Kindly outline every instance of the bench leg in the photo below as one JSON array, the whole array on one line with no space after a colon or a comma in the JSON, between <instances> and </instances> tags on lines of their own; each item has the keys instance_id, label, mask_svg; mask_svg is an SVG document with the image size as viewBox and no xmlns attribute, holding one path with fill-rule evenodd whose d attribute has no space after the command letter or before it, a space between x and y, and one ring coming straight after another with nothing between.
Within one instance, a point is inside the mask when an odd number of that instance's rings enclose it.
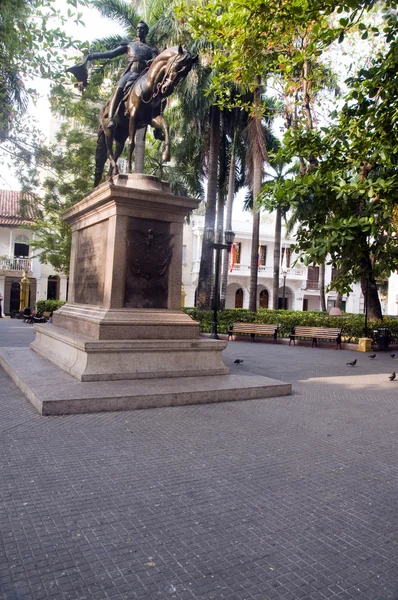
<instances>
[{"instance_id":1,"label":"bench leg","mask_svg":"<svg viewBox=\"0 0 398 600\"><path fill-rule=\"evenodd\" d=\"M252 333L250 334L251 338L251 343L255 341L254 340L255 334Z\"/></svg>"},{"instance_id":2,"label":"bench leg","mask_svg":"<svg viewBox=\"0 0 398 600\"><path fill-rule=\"evenodd\" d=\"M314 347L314 344L317 348L317 338L313 338L312 341L312 347Z\"/></svg>"}]
</instances>

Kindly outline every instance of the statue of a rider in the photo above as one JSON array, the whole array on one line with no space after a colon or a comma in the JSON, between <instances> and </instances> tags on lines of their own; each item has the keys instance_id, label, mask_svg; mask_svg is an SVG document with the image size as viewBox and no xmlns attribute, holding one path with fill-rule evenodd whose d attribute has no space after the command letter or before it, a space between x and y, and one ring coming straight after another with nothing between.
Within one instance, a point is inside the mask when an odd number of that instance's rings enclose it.
<instances>
[{"instance_id":1,"label":"statue of a rider","mask_svg":"<svg viewBox=\"0 0 398 600\"><path fill-rule=\"evenodd\" d=\"M141 19L136 26L137 37L132 41L126 41L113 50L105 52L95 52L88 54L83 63L74 67L69 68L68 71L74 74L78 80L83 82L83 86L87 84L87 74L84 75L86 62L101 59L111 59L126 54L128 58L128 64L126 69L118 83L114 93L110 102L108 127L111 129L115 128L114 118L123 95L123 91L128 83L133 83L138 77L151 63L158 54L158 50L150 46L146 43L146 39L149 29L147 24Z\"/></svg>"}]
</instances>

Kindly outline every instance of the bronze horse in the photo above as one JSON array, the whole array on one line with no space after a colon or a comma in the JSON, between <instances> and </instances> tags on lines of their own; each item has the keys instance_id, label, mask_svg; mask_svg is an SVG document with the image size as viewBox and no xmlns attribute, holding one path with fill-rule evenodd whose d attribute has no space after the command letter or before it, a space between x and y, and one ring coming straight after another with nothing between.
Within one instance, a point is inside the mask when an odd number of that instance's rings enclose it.
<instances>
[{"instance_id":1,"label":"bronze horse","mask_svg":"<svg viewBox=\"0 0 398 600\"><path fill-rule=\"evenodd\" d=\"M135 137L137 129L150 125L155 129L155 137L165 141L165 147L162 158L164 162L170 161L170 139L168 126L163 116L162 112L166 98L171 94L178 83L187 75L198 58L192 56L189 52L180 46L169 48L160 53L152 62L148 69L143 72L131 87L127 89L115 116L116 129L108 127L108 113L109 101L102 109L100 115L101 124L98 136L96 155L96 163L94 187L99 184L107 157L110 161L109 176L118 175L117 161L123 151L127 138L130 137L128 156L128 172L132 172L132 157L135 145Z\"/></svg>"}]
</instances>

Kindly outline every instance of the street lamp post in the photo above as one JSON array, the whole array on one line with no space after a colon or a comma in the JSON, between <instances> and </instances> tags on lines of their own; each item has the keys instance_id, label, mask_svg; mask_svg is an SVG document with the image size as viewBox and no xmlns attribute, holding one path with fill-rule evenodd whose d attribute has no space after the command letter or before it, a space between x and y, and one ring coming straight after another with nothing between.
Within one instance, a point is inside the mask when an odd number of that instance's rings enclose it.
<instances>
[{"instance_id":1,"label":"street lamp post","mask_svg":"<svg viewBox=\"0 0 398 600\"><path fill-rule=\"evenodd\" d=\"M214 230L211 228L205 228L205 239L210 244L211 248L216 250L215 269L214 291L213 298L213 316L212 329L210 338L215 339L219 339L217 328L218 328L218 318L220 277L221 257L221 250L226 250L230 251L232 245L235 237L235 233L229 230L225 231L225 244L214 242Z\"/></svg>"},{"instance_id":2,"label":"street lamp post","mask_svg":"<svg viewBox=\"0 0 398 600\"><path fill-rule=\"evenodd\" d=\"M282 305L282 309L285 309L285 292L286 286L287 268L286 266L282 266L281 272L283 277L283 292Z\"/></svg>"}]
</instances>

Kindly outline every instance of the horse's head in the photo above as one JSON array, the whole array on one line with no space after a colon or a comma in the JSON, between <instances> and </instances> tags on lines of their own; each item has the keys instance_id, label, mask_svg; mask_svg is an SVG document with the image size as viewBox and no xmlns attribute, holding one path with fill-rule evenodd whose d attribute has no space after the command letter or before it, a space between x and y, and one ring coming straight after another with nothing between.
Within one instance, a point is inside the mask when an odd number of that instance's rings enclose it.
<instances>
[{"instance_id":1,"label":"horse's head","mask_svg":"<svg viewBox=\"0 0 398 600\"><path fill-rule=\"evenodd\" d=\"M164 77L160 89L162 96L166 97L170 95L176 86L190 71L194 63L198 61L198 56L194 57L180 46L171 48L165 51L165 53L170 53L170 57L167 61L165 66Z\"/></svg>"}]
</instances>

